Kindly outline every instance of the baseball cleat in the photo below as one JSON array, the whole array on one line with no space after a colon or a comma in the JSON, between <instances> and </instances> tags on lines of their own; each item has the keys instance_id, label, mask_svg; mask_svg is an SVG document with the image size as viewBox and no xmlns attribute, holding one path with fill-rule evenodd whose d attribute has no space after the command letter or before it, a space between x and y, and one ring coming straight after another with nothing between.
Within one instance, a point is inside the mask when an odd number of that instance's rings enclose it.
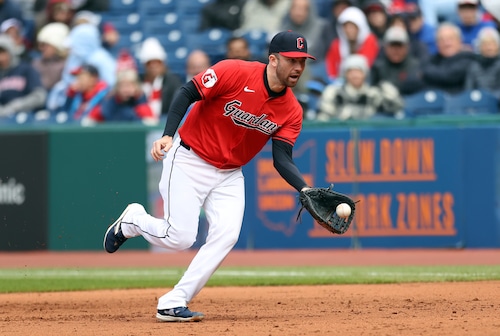
<instances>
[{"instance_id":1,"label":"baseball cleat","mask_svg":"<svg viewBox=\"0 0 500 336\"><path fill-rule=\"evenodd\" d=\"M135 207L139 207L143 208L142 205L135 203L129 204L119 217L113 224L109 226L104 236L103 247L108 253L112 253L116 252L119 248L127 239L123 234L121 228L121 224L126 214Z\"/></svg>"},{"instance_id":2,"label":"baseball cleat","mask_svg":"<svg viewBox=\"0 0 500 336\"><path fill-rule=\"evenodd\" d=\"M159 321L166 322L197 322L201 321L204 317L203 313L197 312L193 312L188 309L188 307L175 307L177 308L165 309L158 309L156 317Z\"/></svg>"}]
</instances>

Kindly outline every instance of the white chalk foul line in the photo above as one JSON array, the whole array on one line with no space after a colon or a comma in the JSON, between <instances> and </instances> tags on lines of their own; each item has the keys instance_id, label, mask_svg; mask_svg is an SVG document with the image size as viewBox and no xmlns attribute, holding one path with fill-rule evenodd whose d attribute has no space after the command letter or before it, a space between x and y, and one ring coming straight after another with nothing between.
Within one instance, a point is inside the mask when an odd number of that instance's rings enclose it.
<instances>
[{"instance_id":1,"label":"white chalk foul line","mask_svg":"<svg viewBox=\"0 0 500 336\"><path fill-rule=\"evenodd\" d=\"M396 278L400 279L411 278L420 278L427 279L431 278L440 279L451 279L456 278L464 279L468 278L497 277L500 273L490 272L433 272L429 271L425 272L411 271L404 272L398 271L386 271L338 270L321 270L301 271L279 270L231 270L219 269L212 277L223 278L264 278L295 277L324 278L346 278L358 276L366 278ZM157 279L178 277L182 275L183 271L172 269L101 269L97 270L93 269L83 269L79 270L71 269L0 269L0 279L63 279L82 278L86 279L133 278L142 278Z\"/></svg>"}]
</instances>

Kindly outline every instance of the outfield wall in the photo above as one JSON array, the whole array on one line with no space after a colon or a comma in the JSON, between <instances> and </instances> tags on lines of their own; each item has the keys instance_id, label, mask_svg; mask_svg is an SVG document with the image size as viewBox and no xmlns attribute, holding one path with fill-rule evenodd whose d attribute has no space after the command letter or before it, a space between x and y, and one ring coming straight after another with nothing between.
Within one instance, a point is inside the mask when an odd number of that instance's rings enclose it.
<instances>
[{"instance_id":1,"label":"outfield wall","mask_svg":"<svg viewBox=\"0 0 500 336\"><path fill-rule=\"evenodd\" d=\"M262 152L244 168L247 186L245 220L237 249L299 248L404 248L408 247L449 248L500 248L500 221L498 217L499 173L500 118L492 117L469 119L427 119L408 121L353 122L340 124L322 124L306 123L295 147L295 161L311 185L326 186L334 182L336 190L351 195L358 203L355 223L345 236L334 236L314 223L305 211L297 222L298 210L297 193L282 180L273 168L270 146L266 146ZM0 130L0 148L3 154L0 166L0 250L101 250L104 230L129 202L139 202L146 205L151 213L160 216L162 207L157 188L161 165L148 158L148 149L152 140L161 134L162 127L148 127L137 125L104 125L93 128L57 126L41 128ZM148 249L143 238L128 241L126 247L132 249ZM207 224L202 215L199 240L195 245L201 245Z\"/></svg>"}]
</instances>

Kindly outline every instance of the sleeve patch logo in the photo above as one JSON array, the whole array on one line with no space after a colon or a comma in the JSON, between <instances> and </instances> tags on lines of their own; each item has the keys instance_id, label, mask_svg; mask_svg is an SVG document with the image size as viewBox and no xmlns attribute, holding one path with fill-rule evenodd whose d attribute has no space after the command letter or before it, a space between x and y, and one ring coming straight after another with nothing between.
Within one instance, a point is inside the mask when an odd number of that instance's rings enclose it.
<instances>
[{"instance_id":1,"label":"sleeve patch logo","mask_svg":"<svg viewBox=\"0 0 500 336\"><path fill-rule=\"evenodd\" d=\"M217 81L217 77L214 70L212 69L208 69L202 76L202 78L201 78L203 86L207 87L205 88L210 88L214 86Z\"/></svg>"}]
</instances>

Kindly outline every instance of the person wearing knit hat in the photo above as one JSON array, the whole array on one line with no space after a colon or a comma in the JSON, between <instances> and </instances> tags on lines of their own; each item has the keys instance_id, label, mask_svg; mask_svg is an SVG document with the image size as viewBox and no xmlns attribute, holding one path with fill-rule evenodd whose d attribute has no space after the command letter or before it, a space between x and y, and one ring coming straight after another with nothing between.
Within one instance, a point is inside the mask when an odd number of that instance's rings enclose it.
<instances>
[{"instance_id":1,"label":"person wearing knit hat","mask_svg":"<svg viewBox=\"0 0 500 336\"><path fill-rule=\"evenodd\" d=\"M40 52L40 57L34 59L32 62L33 67L38 71L43 85L47 90L51 90L57 82L61 80L64 67L66 62L67 50L65 45L65 41L69 33L69 29L65 24L55 22L48 24L41 29L37 36L37 45Z\"/></svg>"},{"instance_id":2,"label":"person wearing knit hat","mask_svg":"<svg viewBox=\"0 0 500 336\"><path fill-rule=\"evenodd\" d=\"M476 42L476 50L479 54L467 69L465 84L465 90L485 90L494 94L498 101L500 101L500 35L496 29L491 27L484 27L479 33Z\"/></svg>"},{"instance_id":3,"label":"person wearing knit hat","mask_svg":"<svg viewBox=\"0 0 500 336\"><path fill-rule=\"evenodd\" d=\"M181 80L174 74L170 72L167 66L167 54L161 44L156 38L150 37L143 42L138 54L138 59L144 66L144 75L142 79L143 85L143 90L146 96L148 103L156 117L165 116L176 91L182 84Z\"/></svg>"},{"instance_id":4,"label":"person wearing knit hat","mask_svg":"<svg viewBox=\"0 0 500 336\"><path fill-rule=\"evenodd\" d=\"M341 66L342 76L345 82L341 85L332 83L326 86L321 96L319 107L319 113L317 117L318 121L328 121L331 119L346 120L351 119L368 119L380 112L387 114L394 115L403 109L403 101L396 88L389 83L387 87L381 88L372 86L366 82L369 74L369 68L367 60L363 55L354 54L347 57L343 62Z\"/></svg>"}]
</instances>

